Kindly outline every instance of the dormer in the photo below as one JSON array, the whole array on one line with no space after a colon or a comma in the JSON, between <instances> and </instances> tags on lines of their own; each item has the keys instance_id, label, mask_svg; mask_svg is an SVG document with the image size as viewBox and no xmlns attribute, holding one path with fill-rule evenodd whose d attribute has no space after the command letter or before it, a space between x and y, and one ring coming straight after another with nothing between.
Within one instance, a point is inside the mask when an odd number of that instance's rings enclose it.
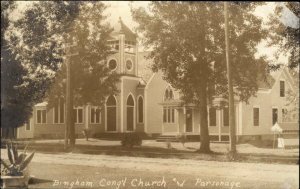
<instances>
[{"instance_id":1,"label":"dormer","mask_svg":"<svg viewBox=\"0 0 300 189\"><path fill-rule=\"evenodd\" d=\"M111 34L111 39L108 40L108 43L111 47L111 49L113 53L108 59L108 67L112 70L116 71L119 73L130 75L137 76L137 69L138 71L137 64L137 45L136 34L131 31L123 22L121 18L119 18L118 23L112 28L114 29L112 33Z\"/></svg>"}]
</instances>

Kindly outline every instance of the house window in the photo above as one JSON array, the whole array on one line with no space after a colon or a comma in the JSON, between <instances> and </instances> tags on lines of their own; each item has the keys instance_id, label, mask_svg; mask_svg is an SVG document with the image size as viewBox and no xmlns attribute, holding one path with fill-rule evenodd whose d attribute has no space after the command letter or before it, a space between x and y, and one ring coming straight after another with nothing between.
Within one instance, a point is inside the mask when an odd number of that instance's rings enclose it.
<instances>
[{"instance_id":1,"label":"house window","mask_svg":"<svg viewBox=\"0 0 300 189\"><path fill-rule=\"evenodd\" d=\"M64 105L64 101L61 97L57 102L57 104L55 104L54 109L54 123L58 124L59 123L64 123L65 116L64 109L65 109Z\"/></svg>"},{"instance_id":2,"label":"house window","mask_svg":"<svg viewBox=\"0 0 300 189\"><path fill-rule=\"evenodd\" d=\"M273 125L278 122L278 109L276 108L272 108L272 123Z\"/></svg>"},{"instance_id":3,"label":"house window","mask_svg":"<svg viewBox=\"0 0 300 189\"><path fill-rule=\"evenodd\" d=\"M73 109L74 113L73 111L74 115L74 119L76 124L82 124L83 122L83 108L75 108Z\"/></svg>"},{"instance_id":4,"label":"house window","mask_svg":"<svg viewBox=\"0 0 300 189\"><path fill-rule=\"evenodd\" d=\"M101 109L97 107L91 107L91 124L101 124Z\"/></svg>"},{"instance_id":5,"label":"house window","mask_svg":"<svg viewBox=\"0 0 300 189\"><path fill-rule=\"evenodd\" d=\"M29 131L31 127L30 122L30 120L27 120L25 124L25 127L27 131Z\"/></svg>"},{"instance_id":6,"label":"house window","mask_svg":"<svg viewBox=\"0 0 300 189\"><path fill-rule=\"evenodd\" d=\"M284 81L280 81L280 97L285 97L285 82Z\"/></svg>"},{"instance_id":7,"label":"house window","mask_svg":"<svg viewBox=\"0 0 300 189\"><path fill-rule=\"evenodd\" d=\"M174 108L164 107L163 112L163 122L166 123L175 123L175 110Z\"/></svg>"},{"instance_id":8,"label":"house window","mask_svg":"<svg viewBox=\"0 0 300 189\"><path fill-rule=\"evenodd\" d=\"M138 102L138 121L139 123L143 123L143 98L141 97L139 97Z\"/></svg>"},{"instance_id":9,"label":"house window","mask_svg":"<svg viewBox=\"0 0 300 189\"><path fill-rule=\"evenodd\" d=\"M229 109L228 108L224 108L223 111L223 126L229 126Z\"/></svg>"},{"instance_id":10,"label":"house window","mask_svg":"<svg viewBox=\"0 0 300 189\"><path fill-rule=\"evenodd\" d=\"M41 124L46 123L46 110L37 110L37 124Z\"/></svg>"},{"instance_id":11,"label":"house window","mask_svg":"<svg viewBox=\"0 0 300 189\"><path fill-rule=\"evenodd\" d=\"M216 126L216 109L214 108L209 108L209 125L212 126Z\"/></svg>"},{"instance_id":12,"label":"house window","mask_svg":"<svg viewBox=\"0 0 300 189\"><path fill-rule=\"evenodd\" d=\"M259 126L259 108L253 108L253 125L255 126Z\"/></svg>"}]
</instances>

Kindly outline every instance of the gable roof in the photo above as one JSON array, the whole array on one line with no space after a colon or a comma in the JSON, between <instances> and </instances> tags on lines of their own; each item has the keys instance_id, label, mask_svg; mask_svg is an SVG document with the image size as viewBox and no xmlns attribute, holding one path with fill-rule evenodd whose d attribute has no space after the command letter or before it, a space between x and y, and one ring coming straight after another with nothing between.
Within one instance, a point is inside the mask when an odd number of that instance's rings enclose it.
<instances>
[{"instance_id":1,"label":"gable roof","mask_svg":"<svg viewBox=\"0 0 300 189\"><path fill-rule=\"evenodd\" d=\"M275 81L274 77L269 74L267 75L265 76L267 77L259 76L258 77L257 82L258 88L269 89L271 89L274 84L276 80Z\"/></svg>"}]
</instances>

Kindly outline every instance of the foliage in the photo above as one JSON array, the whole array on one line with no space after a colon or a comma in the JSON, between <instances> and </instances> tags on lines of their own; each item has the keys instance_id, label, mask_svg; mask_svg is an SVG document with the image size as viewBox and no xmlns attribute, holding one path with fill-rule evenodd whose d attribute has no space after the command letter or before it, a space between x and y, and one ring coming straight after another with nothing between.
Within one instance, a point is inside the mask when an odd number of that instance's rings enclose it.
<instances>
[{"instance_id":1,"label":"foliage","mask_svg":"<svg viewBox=\"0 0 300 189\"><path fill-rule=\"evenodd\" d=\"M109 49L106 43L112 30L107 23L104 23L105 19L103 12L107 7L101 2L63 1L40 1L31 3L33 4L25 10L23 16L15 21L11 21L7 33L9 44L13 53L17 54L16 58L22 65L25 72L20 83L17 87L19 91L24 91L32 97L24 100L27 106L31 106L46 99L50 108L57 104L57 98L65 98L66 74L66 66L63 64L66 53L64 48L72 42L77 42L76 50L79 56L70 57L72 75L71 80L74 97L75 106L82 105L88 103L99 106L103 103L106 96L117 92L115 84L118 80L117 74L110 72L106 65L106 57L110 54ZM74 128L74 119L73 124L72 128Z\"/></svg>"},{"instance_id":2,"label":"foliage","mask_svg":"<svg viewBox=\"0 0 300 189\"><path fill-rule=\"evenodd\" d=\"M31 103L26 103L33 99L34 95L30 94L25 90L20 90L16 87L22 84L24 81L22 77L27 73L22 66L20 61L15 59L16 55L8 46L8 42L4 37L6 32L9 25L9 14L16 8L15 2L11 1L1 1L1 116L1 128L15 128L23 124L27 119L30 115L32 110Z\"/></svg>"},{"instance_id":3,"label":"foliage","mask_svg":"<svg viewBox=\"0 0 300 189\"><path fill-rule=\"evenodd\" d=\"M110 49L107 45L107 41L109 38L112 29L109 25L104 23L106 17L102 14L106 7L102 2L94 2L89 4L85 3L80 6L79 13L74 21L70 35L74 40L77 45L74 49L78 54L77 56L70 57L71 67L71 83L74 96L74 106L81 106L89 103L98 106L103 105L106 97L110 95L118 92L115 83L118 82L118 75L115 73L110 71L106 63L107 56L110 54ZM58 97L65 97L66 77L66 67L63 63L60 72L58 72L53 85L48 89L48 99L50 107L55 104Z\"/></svg>"},{"instance_id":4,"label":"foliage","mask_svg":"<svg viewBox=\"0 0 300 189\"><path fill-rule=\"evenodd\" d=\"M164 79L181 92L183 96L183 100L197 104L200 110L200 123L201 143L200 152L210 152L209 143L207 112L207 105L211 103L214 96L221 96L227 98L227 86L225 54L224 14L223 3L219 2L151 2L148 13L145 8L132 8L133 19L139 23L138 30L143 36L143 42L146 47L151 47L153 50L148 58L154 58L154 63L152 69L155 71L162 70L164 74ZM258 89L257 81L261 78L266 79L267 71L267 64L264 57L255 58L256 48L259 42L266 37L267 32L262 26L262 20L253 15L255 8L263 3L253 2L249 3L229 3L230 60L232 67L233 81L235 96L239 97L239 101L246 101L255 94Z\"/></svg>"},{"instance_id":5,"label":"foliage","mask_svg":"<svg viewBox=\"0 0 300 189\"><path fill-rule=\"evenodd\" d=\"M3 172L10 176L21 176L23 175L23 171L26 169L33 158L34 154L34 152L32 153L28 156L26 154L26 150L27 146L24 151L25 152L23 152L19 154L17 148L16 144L13 144L13 142L9 143L11 144L7 144L7 149L8 157L10 164L10 165L5 162L5 161L1 159L1 163L3 166Z\"/></svg>"},{"instance_id":6,"label":"foliage","mask_svg":"<svg viewBox=\"0 0 300 189\"><path fill-rule=\"evenodd\" d=\"M287 112L287 119L292 122L299 122L299 71L294 70L290 70L290 72L293 82L294 88L295 86L295 90L288 90L286 95L287 97L287 102L284 106L288 107L286 114Z\"/></svg>"},{"instance_id":7,"label":"foliage","mask_svg":"<svg viewBox=\"0 0 300 189\"><path fill-rule=\"evenodd\" d=\"M126 146L130 147L137 146L141 146L142 144L142 133L135 132L131 132L129 133L125 133L125 134L121 142L122 146Z\"/></svg>"},{"instance_id":8,"label":"foliage","mask_svg":"<svg viewBox=\"0 0 300 189\"><path fill-rule=\"evenodd\" d=\"M283 53L284 55L288 56L288 65L290 69L298 69L299 67L300 55L299 57L300 51L300 47L299 49L300 43L299 39L300 37L300 28L299 24L300 14L300 3L298 2L284 2L282 6L282 4L277 4L275 11L275 14L272 15L269 22L271 34L270 37L271 39L269 44L270 46L275 44L279 45L279 49L277 53L277 57L281 54ZM292 26L288 26L282 23L282 22L279 18L281 17L284 12L284 7L287 7L298 19L298 25ZM280 68L282 64L277 65L271 64L270 66L271 70L275 71Z\"/></svg>"},{"instance_id":9,"label":"foliage","mask_svg":"<svg viewBox=\"0 0 300 189\"><path fill-rule=\"evenodd\" d=\"M76 12L76 4L72 2L68 4L61 2L35 2L32 7L27 9L24 13L23 17L18 20L14 21L10 19L12 13L16 11L17 2L11 1L1 1L1 113L2 117L1 122L2 127L16 128L22 125L28 120L31 115L33 105L41 101L45 96L46 91L53 79L53 72L57 71L59 65L62 61L61 55L63 51L58 49L62 42L55 41L55 33L64 33L60 31L66 27ZM54 24L49 28L46 22Z\"/></svg>"}]
</instances>

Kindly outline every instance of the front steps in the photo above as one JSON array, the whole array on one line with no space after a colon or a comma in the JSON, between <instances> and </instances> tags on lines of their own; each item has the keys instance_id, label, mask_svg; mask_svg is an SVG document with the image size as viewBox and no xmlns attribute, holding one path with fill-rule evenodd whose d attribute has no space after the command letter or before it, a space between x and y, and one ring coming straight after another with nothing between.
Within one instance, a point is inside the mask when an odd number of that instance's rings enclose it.
<instances>
[{"instance_id":1,"label":"front steps","mask_svg":"<svg viewBox=\"0 0 300 189\"><path fill-rule=\"evenodd\" d=\"M179 142L179 140L177 136L175 135L161 135L155 140L158 142Z\"/></svg>"}]
</instances>

